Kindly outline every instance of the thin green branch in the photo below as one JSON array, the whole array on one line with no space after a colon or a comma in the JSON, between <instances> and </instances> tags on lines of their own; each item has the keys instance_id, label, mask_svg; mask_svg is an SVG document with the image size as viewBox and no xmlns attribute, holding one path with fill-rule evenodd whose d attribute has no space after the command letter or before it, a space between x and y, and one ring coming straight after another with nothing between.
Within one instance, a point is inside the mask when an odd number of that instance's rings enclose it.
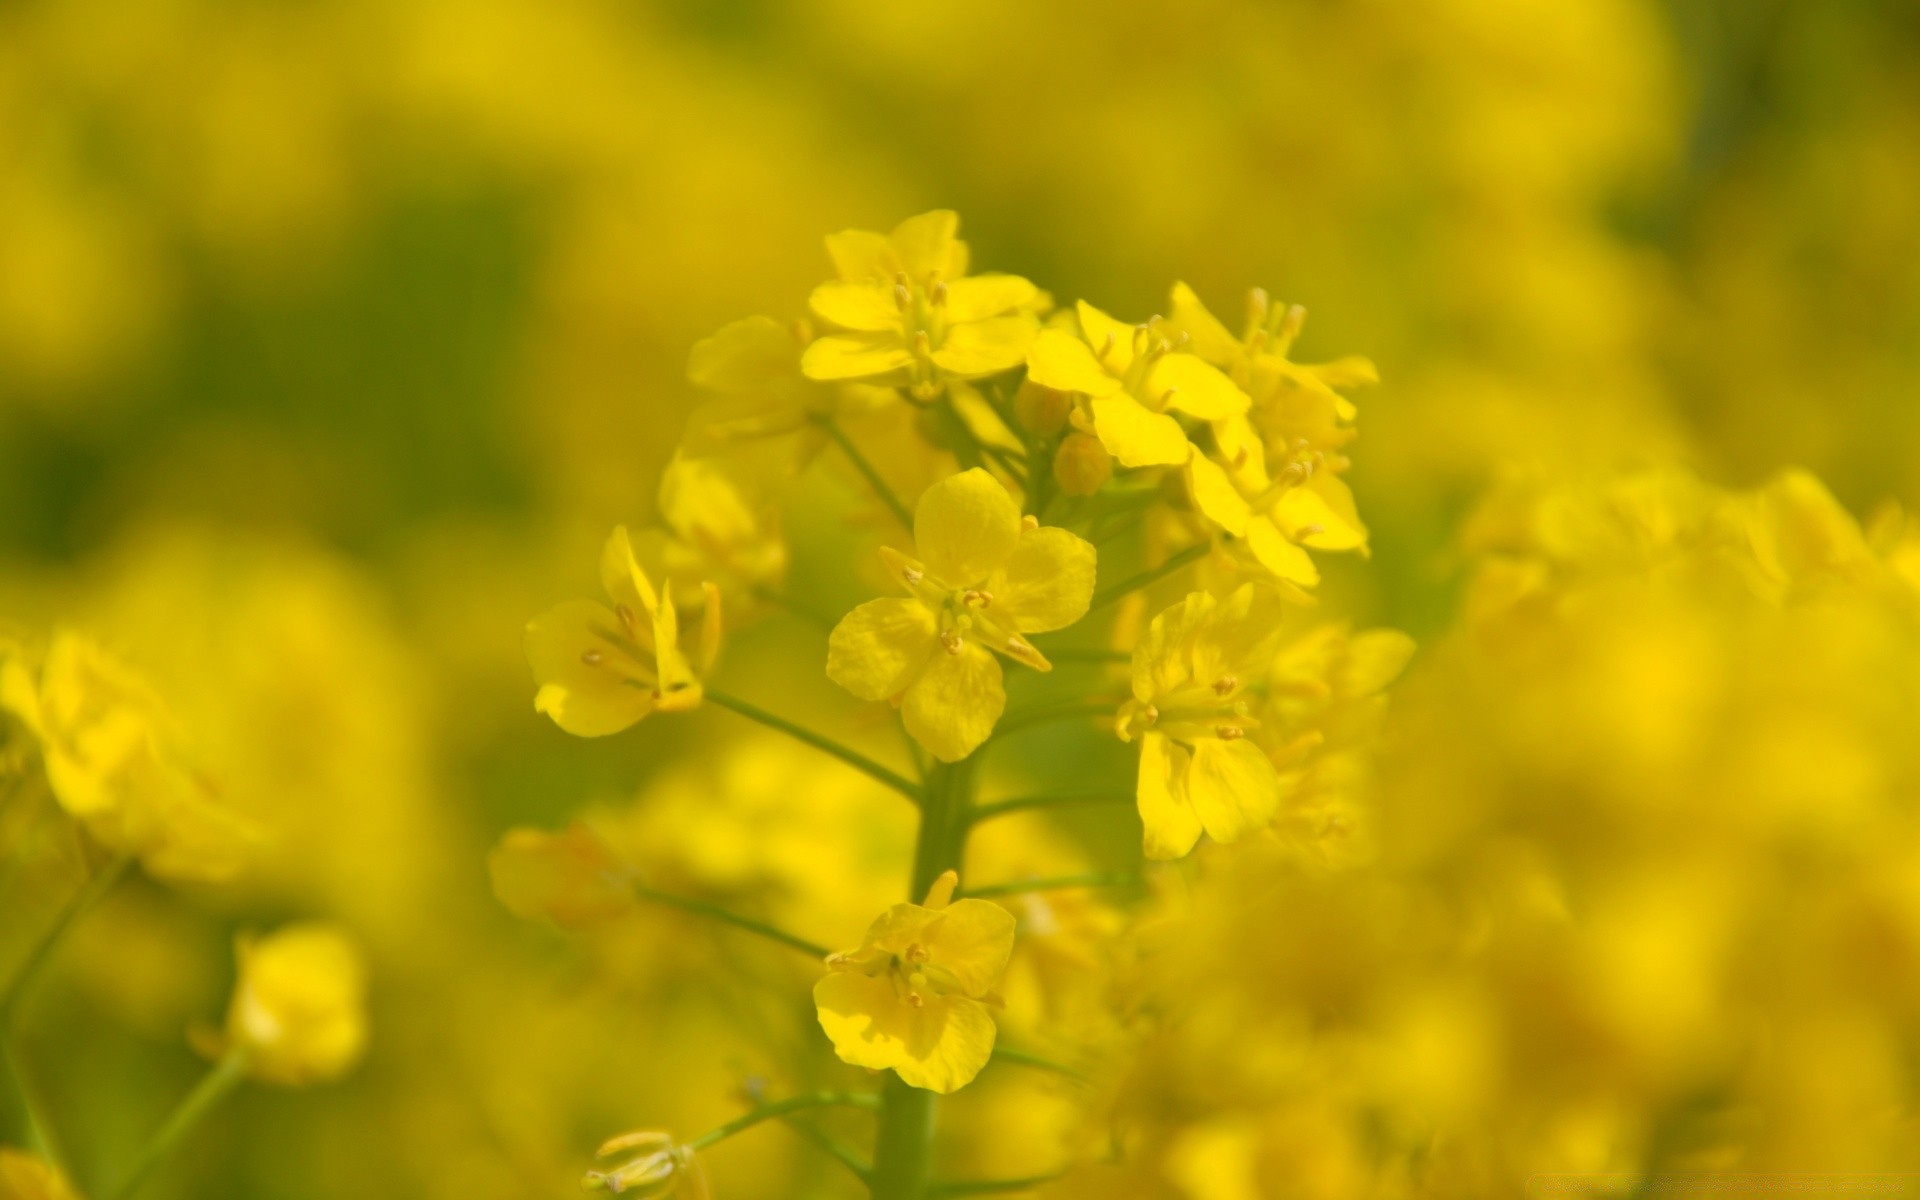
<instances>
[{"instance_id":1,"label":"thin green branch","mask_svg":"<svg viewBox=\"0 0 1920 1200\"><path fill-rule=\"evenodd\" d=\"M1089 888L1128 887L1138 883L1141 877L1135 872L1101 872L1058 877L1012 881L964 889L963 894L968 897L981 897L1013 895L1044 891Z\"/></svg>"},{"instance_id":2,"label":"thin green branch","mask_svg":"<svg viewBox=\"0 0 1920 1200\"><path fill-rule=\"evenodd\" d=\"M705 699L792 737L840 760L918 803L922 800L922 788L902 776L847 747L738 698L708 687L704 693Z\"/></svg>"},{"instance_id":3,"label":"thin green branch","mask_svg":"<svg viewBox=\"0 0 1920 1200\"><path fill-rule=\"evenodd\" d=\"M1090 613L1133 592L1146 587L1205 556L1211 547L1209 542L1201 542L1171 556L1158 566L1148 569L1098 592L1094 596L1089 607Z\"/></svg>"},{"instance_id":4,"label":"thin green branch","mask_svg":"<svg viewBox=\"0 0 1920 1200\"><path fill-rule=\"evenodd\" d=\"M246 1058L243 1052L228 1051L187 1096L137 1158L132 1169L119 1186L108 1194L108 1200L124 1200L136 1193L154 1169L172 1153L189 1132L245 1078Z\"/></svg>"},{"instance_id":5,"label":"thin green branch","mask_svg":"<svg viewBox=\"0 0 1920 1200\"><path fill-rule=\"evenodd\" d=\"M993 818L1020 811L1085 804L1100 804L1105 803L1132 804L1136 797L1130 792L1108 789L1079 792L1072 792L1015 797L976 805L970 815L971 822L976 824Z\"/></svg>"},{"instance_id":6,"label":"thin green branch","mask_svg":"<svg viewBox=\"0 0 1920 1200\"><path fill-rule=\"evenodd\" d=\"M61 1170L67 1170L63 1150L43 1099L9 1037L0 1037L0 1064L12 1080L21 1107L27 1148Z\"/></svg>"},{"instance_id":7,"label":"thin green branch","mask_svg":"<svg viewBox=\"0 0 1920 1200\"><path fill-rule=\"evenodd\" d=\"M34 944L8 984L4 997L0 999L0 1037L11 1033L19 1009L34 982L71 929L106 896L125 874L132 860L123 855L96 871Z\"/></svg>"},{"instance_id":8,"label":"thin green branch","mask_svg":"<svg viewBox=\"0 0 1920 1200\"><path fill-rule=\"evenodd\" d=\"M767 588L754 588L752 594L757 598L775 606L811 624L830 630L836 625L836 620L828 615L817 612L791 597Z\"/></svg>"},{"instance_id":9,"label":"thin green branch","mask_svg":"<svg viewBox=\"0 0 1920 1200\"><path fill-rule=\"evenodd\" d=\"M711 919L757 935L807 955L817 960L829 956L829 950L771 925L707 902L657 890L636 881L628 884L637 898Z\"/></svg>"},{"instance_id":10,"label":"thin green branch","mask_svg":"<svg viewBox=\"0 0 1920 1200\"><path fill-rule=\"evenodd\" d=\"M1007 715L997 725L992 736L998 738L1036 726L1088 717L1112 717L1122 701L1117 699L1109 702L1092 701L1067 703L1030 708Z\"/></svg>"},{"instance_id":11,"label":"thin green branch","mask_svg":"<svg viewBox=\"0 0 1920 1200\"><path fill-rule=\"evenodd\" d=\"M843 1107L875 1109L879 1106L879 1097L873 1093L823 1092L799 1096L763 1105L691 1139L686 1146L698 1152L765 1121L808 1109L827 1107Z\"/></svg>"},{"instance_id":12,"label":"thin green branch","mask_svg":"<svg viewBox=\"0 0 1920 1200\"><path fill-rule=\"evenodd\" d=\"M1063 1178L1063 1172L1043 1175L999 1180L983 1180L936 1182L928 1188L928 1196L935 1197L978 1195L1024 1191L1035 1189Z\"/></svg>"},{"instance_id":13,"label":"thin green branch","mask_svg":"<svg viewBox=\"0 0 1920 1200\"><path fill-rule=\"evenodd\" d=\"M875 493L905 529L911 531L914 526L912 514L893 492L889 485L831 416L821 415L813 419L837 445Z\"/></svg>"},{"instance_id":14,"label":"thin green branch","mask_svg":"<svg viewBox=\"0 0 1920 1200\"><path fill-rule=\"evenodd\" d=\"M868 1182L872 1169L852 1150L815 1126L792 1115L781 1118L789 1127L842 1165L863 1183Z\"/></svg>"},{"instance_id":15,"label":"thin green branch","mask_svg":"<svg viewBox=\"0 0 1920 1200\"><path fill-rule=\"evenodd\" d=\"M1078 1069L1034 1053L997 1044L993 1049L990 1061L1054 1073L1083 1083L1088 1077Z\"/></svg>"}]
</instances>

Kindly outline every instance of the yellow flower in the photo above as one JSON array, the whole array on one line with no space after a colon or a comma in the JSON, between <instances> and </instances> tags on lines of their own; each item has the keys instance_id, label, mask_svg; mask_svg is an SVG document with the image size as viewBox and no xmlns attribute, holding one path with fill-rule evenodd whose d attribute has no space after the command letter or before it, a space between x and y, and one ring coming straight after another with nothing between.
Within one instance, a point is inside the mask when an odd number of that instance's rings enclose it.
<instances>
[{"instance_id":1,"label":"yellow flower","mask_svg":"<svg viewBox=\"0 0 1920 1200\"><path fill-rule=\"evenodd\" d=\"M1078 620L1089 607L1095 576L1095 548L1076 535L1023 517L1003 487L986 472L977 468L949 477L927 490L915 511L915 542L920 561L883 547L882 557L912 598L887 598L862 604L841 620L830 636L827 673L835 682L866 701L898 699L907 731L939 759L950 762L966 757L989 736L1006 700L997 653L1045 672L1052 667L1023 635L1062 628Z\"/></svg>"},{"instance_id":2,"label":"yellow flower","mask_svg":"<svg viewBox=\"0 0 1920 1200\"><path fill-rule=\"evenodd\" d=\"M137 856L155 877L182 880L220 880L238 873L258 835L251 826L216 803L206 780L186 765L179 748L182 738L170 713L141 677L88 639L69 631L58 631L48 646L37 678L22 654L0 661L0 709L11 713L37 742L49 786L59 804L112 851Z\"/></svg>"},{"instance_id":3,"label":"yellow flower","mask_svg":"<svg viewBox=\"0 0 1920 1200\"><path fill-rule=\"evenodd\" d=\"M665 1200L669 1197L678 1197L682 1200L707 1200L710 1190L696 1152L663 1131L637 1131L612 1138L600 1146L595 1157L606 1158L616 1154L633 1152L635 1156L612 1170L588 1172L581 1182L584 1189L633 1196L641 1200Z\"/></svg>"},{"instance_id":4,"label":"yellow flower","mask_svg":"<svg viewBox=\"0 0 1920 1200\"><path fill-rule=\"evenodd\" d=\"M78 1200L77 1195L57 1167L36 1156L10 1147L0 1146L0 1200Z\"/></svg>"},{"instance_id":5,"label":"yellow flower","mask_svg":"<svg viewBox=\"0 0 1920 1200\"><path fill-rule=\"evenodd\" d=\"M562 729L579 736L602 736L624 730L654 711L683 711L698 706L703 694L693 666L680 648L677 616L669 589L656 589L637 563L625 526L615 528L601 555L602 582L613 607L584 599L565 602L527 624L524 648L537 684L535 710L548 714ZM717 589L708 586L698 665L705 671L719 649L721 606Z\"/></svg>"},{"instance_id":6,"label":"yellow flower","mask_svg":"<svg viewBox=\"0 0 1920 1200\"><path fill-rule=\"evenodd\" d=\"M1141 740L1136 802L1145 827L1144 850L1149 858L1170 859L1186 855L1204 831L1218 842L1229 842L1271 820L1279 801L1279 781L1273 764L1245 734L1258 723L1249 716L1248 692L1263 684L1279 622L1277 610L1251 585L1243 585L1223 601L1202 591L1156 616L1133 655L1132 699L1121 708L1118 729L1123 740Z\"/></svg>"},{"instance_id":7,"label":"yellow flower","mask_svg":"<svg viewBox=\"0 0 1920 1200\"><path fill-rule=\"evenodd\" d=\"M1006 910L982 900L966 899L949 904L958 876L949 870L934 883L923 904L896 904L873 923L860 947L828 958L829 972L814 988L818 1019L842 1061L876 1070L893 1069L905 1084L947 1094L971 1081L991 1056L997 1029L988 1008L999 1003L993 992L1014 946L1015 920Z\"/></svg>"},{"instance_id":8,"label":"yellow flower","mask_svg":"<svg viewBox=\"0 0 1920 1200\"><path fill-rule=\"evenodd\" d=\"M577 822L561 833L521 827L508 831L488 857L488 868L495 895L508 910L525 919L546 918L561 926L575 928L593 925L625 914L632 909L631 870L598 835L585 825Z\"/></svg>"},{"instance_id":9,"label":"yellow flower","mask_svg":"<svg viewBox=\"0 0 1920 1200\"><path fill-rule=\"evenodd\" d=\"M300 1085L337 1078L353 1067L362 1055L367 1038L364 964L356 946L338 927L318 922L290 925L256 942L242 941L239 946L239 980L230 1005L226 1026L227 1050L244 1054L249 1076L274 1084Z\"/></svg>"},{"instance_id":10,"label":"yellow flower","mask_svg":"<svg viewBox=\"0 0 1920 1200\"><path fill-rule=\"evenodd\" d=\"M653 568L664 584L680 594L704 594L704 585L710 581L719 589L730 611L748 606L758 591L776 587L786 572L788 557L777 514L733 460L692 456L677 453L664 471L658 493L658 506L662 528L643 530L636 538L635 552L644 569Z\"/></svg>"},{"instance_id":11,"label":"yellow flower","mask_svg":"<svg viewBox=\"0 0 1920 1200\"><path fill-rule=\"evenodd\" d=\"M809 300L814 315L843 331L822 336L806 348L801 367L808 379L827 381L866 379L908 386L923 399L938 394L947 379L973 380L1020 366L1037 329L1032 310L1044 300L1027 279L999 274L969 276L967 244L957 239L958 215L939 209L901 222L889 235L852 229L826 238L839 278L816 287Z\"/></svg>"}]
</instances>

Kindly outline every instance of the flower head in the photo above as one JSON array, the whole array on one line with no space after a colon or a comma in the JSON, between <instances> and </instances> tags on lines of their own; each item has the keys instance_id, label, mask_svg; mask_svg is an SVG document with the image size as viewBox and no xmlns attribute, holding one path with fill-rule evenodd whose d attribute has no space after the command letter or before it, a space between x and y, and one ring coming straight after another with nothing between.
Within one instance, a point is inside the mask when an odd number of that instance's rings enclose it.
<instances>
[{"instance_id":1,"label":"flower head","mask_svg":"<svg viewBox=\"0 0 1920 1200\"><path fill-rule=\"evenodd\" d=\"M301 1085L338 1078L358 1062L366 1044L365 971L358 947L340 930L323 922L290 925L258 941L243 940L239 946L239 980L230 1004L225 1033L226 1050L244 1054L249 1075L261 1081L285 1085Z\"/></svg>"},{"instance_id":2,"label":"flower head","mask_svg":"<svg viewBox=\"0 0 1920 1200\"><path fill-rule=\"evenodd\" d=\"M941 480L922 496L914 516L917 559L883 548L888 566L910 596L869 601L842 618L829 639L828 676L863 700L899 700L906 728L916 740L943 761L958 761L986 741L1006 702L998 654L1045 672L1051 666L1024 635L1063 628L1082 617L1090 603L1095 575L1095 550L1077 535L1024 518L1003 487L986 472L977 468Z\"/></svg>"},{"instance_id":3,"label":"flower head","mask_svg":"<svg viewBox=\"0 0 1920 1200\"><path fill-rule=\"evenodd\" d=\"M841 1060L871 1069L892 1069L909 1085L947 1094L970 1082L991 1056L997 1030L988 1006L999 1003L993 992L1010 956L1015 936L1015 918L995 904L971 898L949 903L958 877L949 870L934 883L923 904L896 904L874 922L860 947L828 958L829 973L814 988L818 1018Z\"/></svg>"},{"instance_id":4,"label":"flower head","mask_svg":"<svg viewBox=\"0 0 1920 1200\"><path fill-rule=\"evenodd\" d=\"M1246 734L1258 724L1251 714L1249 691L1264 682L1278 628L1277 611L1252 585L1244 585L1223 600L1201 591L1155 617L1133 655L1133 698L1120 709L1118 731L1123 740L1141 741L1136 803L1145 827L1144 850L1151 859L1175 859L1189 852L1203 831L1217 841L1228 842L1272 819L1279 800L1279 779L1271 761Z\"/></svg>"},{"instance_id":5,"label":"flower head","mask_svg":"<svg viewBox=\"0 0 1920 1200\"><path fill-rule=\"evenodd\" d=\"M524 648L538 686L534 708L549 715L562 729L579 736L602 736L624 730L654 711L682 711L698 706L702 694L694 665L681 650L677 615L669 588L657 589L637 563L626 528L620 525L611 534L601 559L602 581L612 607L584 599L565 602L527 624ZM721 607L717 588L708 587L698 661L700 671L709 668L717 652L721 627Z\"/></svg>"},{"instance_id":6,"label":"flower head","mask_svg":"<svg viewBox=\"0 0 1920 1200\"><path fill-rule=\"evenodd\" d=\"M829 237L826 244L840 277L816 287L809 301L815 315L838 330L816 339L803 354L802 369L810 379L828 381L863 379L909 386L922 399L937 395L947 379L970 380L1019 367L1037 330L1033 311L1043 300L1037 288L1025 278L1002 274L968 275L968 249L956 236L959 218L952 211L938 210L902 221L889 235L852 229Z\"/></svg>"},{"instance_id":7,"label":"flower head","mask_svg":"<svg viewBox=\"0 0 1920 1200\"><path fill-rule=\"evenodd\" d=\"M636 1131L609 1139L596 1151L596 1158L603 1159L618 1155L632 1154L628 1160L609 1170L589 1171L580 1182L585 1190L630 1194L642 1200L664 1200L669 1197L678 1197L682 1200L706 1200L710 1193L703 1169L693 1148L678 1142L665 1131Z\"/></svg>"}]
</instances>

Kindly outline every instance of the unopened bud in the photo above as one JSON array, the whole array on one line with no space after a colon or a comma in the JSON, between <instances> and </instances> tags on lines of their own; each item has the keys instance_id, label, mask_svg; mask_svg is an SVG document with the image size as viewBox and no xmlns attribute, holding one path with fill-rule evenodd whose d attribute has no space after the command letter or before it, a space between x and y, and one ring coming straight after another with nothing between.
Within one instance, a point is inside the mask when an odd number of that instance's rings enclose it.
<instances>
[{"instance_id":1,"label":"unopened bud","mask_svg":"<svg viewBox=\"0 0 1920 1200\"><path fill-rule=\"evenodd\" d=\"M1072 407L1071 399L1067 394L1043 386L1028 380L1022 384L1015 396L1013 404L1016 419L1026 431L1042 437L1052 437L1059 434L1066 426Z\"/></svg>"},{"instance_id":2,"label":"unopened bud","mask_svg":"<svg viewBox=\"0 0 1920 1200\"><path fill-rule=\"evenodd\" d=\"M1099 491L1111 477L1113 468L1111 457L1095 436L1077 432L1064 439L1054 456L1053 467L1055 479L1067 495L1090 496Z\"/></svg>"}]
</instances>

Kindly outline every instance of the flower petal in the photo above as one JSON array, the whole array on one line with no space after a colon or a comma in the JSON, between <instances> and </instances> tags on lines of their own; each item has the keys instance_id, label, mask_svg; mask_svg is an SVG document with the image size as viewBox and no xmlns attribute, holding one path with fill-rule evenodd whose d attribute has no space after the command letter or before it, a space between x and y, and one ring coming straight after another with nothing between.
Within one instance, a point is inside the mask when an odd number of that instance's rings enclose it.
<instances>
[{"instance_id":1,"label":"flower petal","mask_svg":"<svg viewBox=\"0 0 1920 1200\"><path fill-rule=\"evenodd\" d=\"M1311 548L1330 551L1365 549L1369 533L1358 515L1352 492L1345 482L1336 475L1321 472L1302 485L1285 491L1274 506L1273 519L1290 537Z\"/></svg>"},{"instance_id":2,"label":"flower petal","mask_svg":"<svg viewBox=\"0 0 1920 1200\"><path fill-rule=\"evenodd\" d=\"M729 394L749 393L792 379L797 373L800 347L791 328L766 316L755 316L732 322L694 345L689 355L687 374L689 381L708 390Z\"/></svg>"},{"instance_id":3,"label":"flower petal","mask_svg":"<svg viewBox=\"0 0 1920 1200\"><path fill-rule=\"evenodd\" d=\"M1163 734L1150 732L1142 738L1137 789L1137 807L1144 826L1143 850L1147 858L1164 861L1182 857L1192 849L1202 831L1201 822L1186 799L1184 784L1188 763L1188 752Z\"/></svg>"},{"instance_id":4,"label":"flower petal","mask_svg":"<svg viewBox=\"0 0 1920 1200\"><path fill-rule=\"evenodd\" d=\"M1010 558L1021 536L1019 509L1003 486L983 469L974 468L941 480L922 494L915 511L915 544L932 577L953 588L974 587Z\"/></svg>"},{"instance_id":5,"label":"flower petal","mask_svg":"<svg viewBox=\"0 0 1920 1200\"><path fill-rule=\"evenodd\" d=\"M1153 396L1166 396L1165 405L1205 420L1217 420L1248 410L1251 400L1228 377L1196 355L1185 353L1171 353L1153 366L1147 389Z\"/></svg>"},{"instance_id":6,"label":"flower petal","mask_svg":"<svg viewBox=\"0 0 1920 1200\"><path fill-rule=\"evenodd\" d=\"M916 599L886 598L863 603L842 618L830 635L826 672L831 680L865 701L881 701L901 694L919 674L939 648L934 615Z\"/></svg>"},{"instance_id":7,"label":"flower petal","mask_svg":"<svg viewBox=\"0 0 1920 1200\"><path fill-rule=\"evenodd\" d=\"M821 319L845 329L870 332L896 332L901 328L902 316L892 285L876 281L829 281L815 288L809 298L809 307Z\"/></svg>"},{"instance_id":8,"label":"flower petal","mask_svg":"<svg viewBox=\"0 0 1920 1200\"><path fill-rule=\"evenodd\" d=\"M1044 632L1069 626L1086 613L1095 586L1097 554L1092 544L1064 529L1045 527L1023 531L1013 552L1002 569L989 578L987 588L993 597L991 610L1022 633Z\"/></svg>"},{"instance_id":9,"label":"flower petal","mask_svg":"<svg viewBox=\"0 0 1920 1200\"><path fill-rule=\"evenodd\" d=\"M1016 921L1006 909L982 899L963 899L938 912L938 919L928 926L924 946L933 965L952 971L966 994L980 999L993 990L1006 966L1014 944Z\"/></svg>"},{"instance_id":10,"label":"flower petal","mask_svg":"<svg viewBox=\"0 0 1920 1200\"><path fill-rule=\"evenodd\" d=\"M1319 583L1318 569L1308 554L1284 535L1270 518L1263 515L1249 521L1246 534L1247 545L1261 566L1285 582L1309 588Z\"/></svg>"},{"instance_id":11,"label":"flower petal","mask_svg":"<svg viewBox=\"0 0 1920 1200\"><path fill-rule=\"evenodd\" d=\"M1217 842L1231 842L1249 830L1266 825L1279 805L1279 785L1275 768L1258 747L1246 739L1229 740L1203 739L1193 749L1186 791L1193 809L1209 836Z\"/></svg>"},{"instance_id":12,"label":"flower petal","mask_svg":"<svg viewBox=\"0 0 1920 1200\"><path fill-rule=\"evenodd\" d=\"M817 981L814 989L817 1017L841 1060L871 1069L895 1069L904 1082L946 1094L970 1082L990 1057L997 1030L982 1004L963 996L928 996L918 1008L899 998L890 979L838 970Z\"/></svg>"},{"instance_id":13,"label":"flower petal","mask_svg":"<svg viewBox=\"0 0 1920 1200\"><path fill-rule=\"evenodd\" d=\"M1090 401L1096 433L1105 447L1124 467L1183 464L1192 450L1183 428L1175 419L1163 413L1152 413L1128 394L1095 397Z\"/></svg>"},{"instance_id":14,"label":"flower petal","mask_svg":"<svg viewBox=\"0 0 1920 1200\"><path fill-rule=\"evenodd\" d=\"M600 560L601 583L605 593L617 608L623 606L633 615L652 614L658 606L658 596L650 580L638 563L628 531L625 525L615 527L604 546Z\"/></svg>"},{"instance_id":15,"label":"flower petal","mask_svg":"<svg viewBox=\"0 0 1920 1200\"><path fill-rule=\"evenodd\" d=\"M1134 339L1139 327L1120 322L1103 311L1081 300L1076 307L1082 333L1088 346L1104 369L1116 375L1123 374L1133 363L1135 356Z\"/></svg>"},{"instance_id":16,"label":"flower petal","mask_svg":"<svg viewBox=\"0 0 1920 1200\"><path fill-rule=\"evenodd\" d=\"M557 606L527 624L524 643L526 655L538 687L534 708L549 715L561 729L578 736L603 736L624 730L653 711L654 688L614 665L639 666L618 639L619 618L604 606L589 600L575 600ZM590 655L600 656L593 662L587 661Z\"/></svg>"},{"instance_id":17,"label":"flower petal","mask_svg":"<svg viewBox=\"0 0 1920 1200\"><path fill-rule=\"evenodd\" d=\"M826 248L840 278L846 281L862 281L881 280L890 284L900 268L890 240L881 233L864 230L846 230L825 237Z\"/></svg>"},{"instance_id":18,"label":"flower petal","mask_svg":"<svg viewBox=\"0 0 1920 1200\"><path fill-rule=\"evenodd\" d=\"M1036 336L1028 351L1028 375L1034 382L1059 391L1078 392L1093 396L1111 395L1119 389L1119 381L1104 369L1085 342L1061 330L1045 329Z\"/></svg>"},{"instance_id":19,"label":"flower petal","mask_svg":"<svg viewBox=\"0 0 1920 1200\"><path fill-rule=\"evenodd\" d=\"M855 334L821 336L810 344L802 356L801 369L808 378L823 381L869 378L884 375L911 364L912 356L897 334Z\"/></svg>"},{"instance_id":20,"label":"flower petal","mask_svg":"<svg viewBox=\"0 0 1920 1200\"><path fill-rule=\"evenodd\" d=\"M1031 304L1039 291L1029 280L1014 275L990 273L981 275L953 279L948 282L945 303L947 321L957 324L972 322L1002 315Z\"/></svg>"},{"instance_id":21,"label":"flower petal","mask_svg":"<svg viewBox=\"0 0 1920 1200\"><path fill-rule=\"evenodd\" d=\"M932 355L934 362L946 372L962 378L976 378L1012 369L1024 362L1037 330L1031 317L1021 315L990 318L952 326L947 332L944 342Z\"/></svg>"},{"instance_id":22,"label":"flower petal","mask_svg":"<svg viewBox=\"0 0 1920 1200\"><path fill-rule=\"evenodd\" d=\"M949 996L928 1000L923 1008L914 1010L920 1016L916 1024L922 1028L909 1043L910 1050L925 1045L924 1053L912 1054L894 1070L909 1085L947 1095L970 1082L990 1060L997 1032L993 1018L979 1001L963 996Z\"/></svg>"},{"instance_id":23,"label":"flower petal","mask_svg":"<svg viewBox=\"0 0 1920 1200\"><path fill-rule=\"evenodd\" d=\"M1192 352L1209 362L1221 366L1228 366L1243 353L1243 346L1204 305L1193 290L1183 282L1176 282L1171 291L1170 324L1179 331L1187 334Z\"/></svg>"},{"instance_id":24,"label":"flower petal","mask_svg":"<svg viewBox=\"0 0 1920 1200\"><path fill-rule=\"evenodd\" d=\"M1187 482L1194 506L1212 522L1236 536L1244 534L1251 515L1249 504L1234 487L1225 470L1202 453L1191 453L1186 465Z\"/></svg>"},{"instance_id":25,"label":"flower petal","mask_svg":"<svg viewBox=\"0 0 1920 1200\"><path fill-rule=\"evenodd\" d=\"M960 761L986 741L1005 706L1005 696L1001 668L995 656L971 640L963 645L960 654L934 653L924 673L907 688L901 712L906 729L914 739L943 762Z\"/></svg>"},{"instance_id":26,"label":"flower petal","mask_svg":"<svg viewBox=\"0 0 1920 1200\"><path fill-rule=\"evenodd\" d=\"M917 282L924 282L929 276L937 275L944 279L955 278L965 270L955 271L954 253L959 219L952 210L935 210L908 218L894 228L889 239L901 269Z\"/></svg>"}]
</instances>

